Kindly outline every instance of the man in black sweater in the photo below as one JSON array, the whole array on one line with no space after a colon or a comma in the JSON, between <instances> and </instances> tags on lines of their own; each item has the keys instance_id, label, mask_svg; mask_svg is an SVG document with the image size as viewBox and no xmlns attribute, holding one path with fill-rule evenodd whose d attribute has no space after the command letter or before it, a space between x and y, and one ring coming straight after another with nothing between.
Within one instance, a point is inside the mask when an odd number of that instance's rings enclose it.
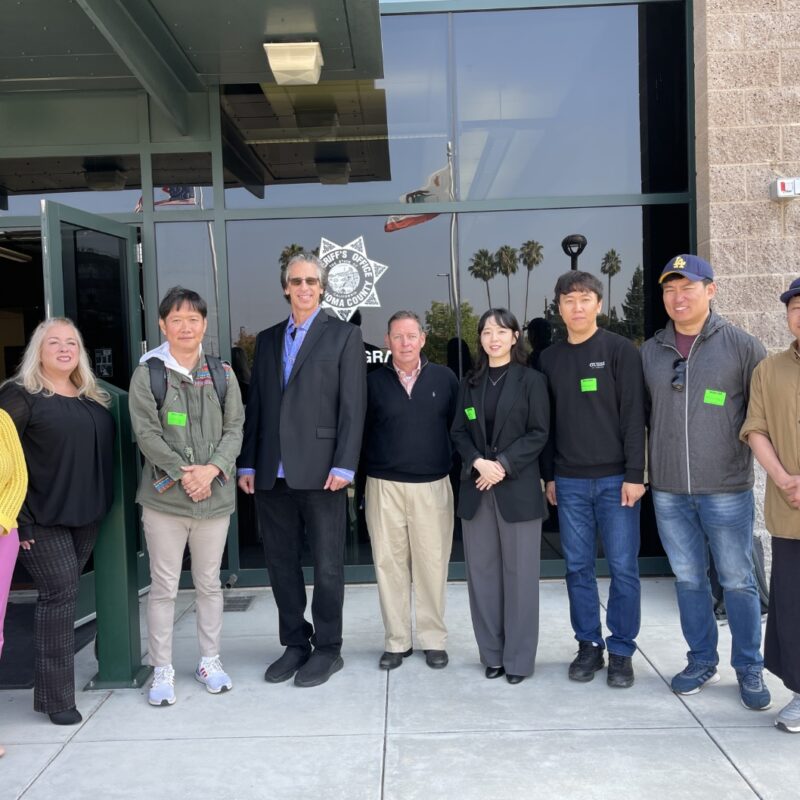
<instances>
[{"instance_id":1,"label":"man in black sweater","mask_svg":"<svg viewBox=\"0 0 800 800\"><path fill-rule=\"evenodd\" d=\"M369 529L385 631L385 650L379 661L380 668L389 670L400 666L404 658L412 654L411 593L413 575L417 639L431 668L444 668L448 662L444 616L446 581L453 534L453 497L449 477L452 453L449 431L455 409L458 386L454 374L446 367L430 363L421 352L426 337L416 313L398 310L389 320L386 344L392 355L384 366L368 375L368 404L361 463L367 475L365 500L367 525Z\"/></svg>"},{"instance_id":2,"label":"man in black sweater","mask_svg":"<svg viewBox=\"0 0 800 800\"><path fill-rule=\"evenodd\" d=\"M558 507L560 535L565 561L571 621L580 650L568 669L570 679L588 683L604 665L603 648L609 647L608 686L626 688L634 684L632 658L640 623L640 584L638 570L640 498L644 495L645 437L644 386L641 361L636 347L627 339L597 327L597 318L602 306L602 284L594 275L573 270L559 277L554 295L569 335L566 342L556 343L541 354L541 369L550 383L552 416L550 439L542 459L542 471L548 500ZM603 640L595 566L596 540L599 533L611 575L606 623L611 635Z\"/></svg>"}]
</instances>

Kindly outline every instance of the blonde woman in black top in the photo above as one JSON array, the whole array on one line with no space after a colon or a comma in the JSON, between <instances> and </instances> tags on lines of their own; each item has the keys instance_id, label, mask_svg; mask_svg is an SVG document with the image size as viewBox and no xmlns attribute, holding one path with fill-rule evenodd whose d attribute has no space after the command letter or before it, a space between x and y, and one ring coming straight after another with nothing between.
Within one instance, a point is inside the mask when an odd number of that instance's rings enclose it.
<instances>
[{"instance_id":1,"label":"blonde woman in black top","mask_svg":"<svg viewBox=\"0 0 800 800\"><path fill-rule=\"evenodd\" d=\"M107 409L110 396L98 386L79 333L70 319L52 318L38 325L27 347L19 373L0 388L0 406L11 416L19 434L29 473L28 491L19 517L20 559L30 574L39 592L35 616L35 670L34 709L47 714L53 723L67 726L83 720L74 703L74 621L79 577L93 549L99 525L112 503L112 464L114 421Z\"/></svg>"}]
</instances>

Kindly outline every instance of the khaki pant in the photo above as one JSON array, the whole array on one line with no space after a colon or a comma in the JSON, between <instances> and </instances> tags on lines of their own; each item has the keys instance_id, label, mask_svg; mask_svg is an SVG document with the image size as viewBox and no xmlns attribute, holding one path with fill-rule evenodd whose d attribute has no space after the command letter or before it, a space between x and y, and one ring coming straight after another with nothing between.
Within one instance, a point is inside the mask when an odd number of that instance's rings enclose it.
<instances>
[{"instance_id":1,"label":"khaki pant","mask_svg":"<svg viewBox=\"0 0 800 800\"><path fill-rule=\"evenodd\" d=\"M385 633L385 650L389 652L404 652L412 647L411 602L411 585L414 584L414 601L418 646L423 649L445 650L447 634L444 618L447 572L453 537L453 497L449 478L423 483L403 483L368 477L365 495L367 525L369 529Z\"/></svg>"},{"instance_id":2,"label":"khaki pant","mask_svg":"<svg viewBox=\"0 0 800 800\"><path fill-rule=\"evenodd\" d=\"M142 519L150 561L151 586L149 594L147 609L149 663L154 666L164 666L172 663L172 638L174 622L174 607L178 589L184 551L188 542L191 557L191 572L196 594L196 619L200 654L205 657L219 655L222 625L223 597L220 582L220 566L229 528L229 516L200 520L164 513L143 506Z\"/></svg>"}]
</instances>

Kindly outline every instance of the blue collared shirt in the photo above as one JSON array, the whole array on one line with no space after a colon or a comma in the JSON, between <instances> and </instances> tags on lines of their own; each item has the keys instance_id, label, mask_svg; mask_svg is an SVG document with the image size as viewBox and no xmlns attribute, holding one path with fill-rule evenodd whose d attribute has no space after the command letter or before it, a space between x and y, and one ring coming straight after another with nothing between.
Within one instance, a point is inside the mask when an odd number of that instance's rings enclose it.
<instances>
[{"instance_id":1,"label":"blue collared shirt","mask_svg":"<svg viewBox=\"0 0 800 800\"><path fill-rule=\"evenodd\" d=\"M283 363L283 386L286 386L305 338L313 322L321 311L321 307L318 307L311 316L300 325L296 325L292 313L289 317L284 336L282 365ZM334 475L352 482L354 478L354 472L343 468L334 467L329 471ZM237 475L254 475L256 470L249 468L243 468L237 471ZM282 461L278 465L277 478L286 478Z\"/></svg>"}]
</instances>

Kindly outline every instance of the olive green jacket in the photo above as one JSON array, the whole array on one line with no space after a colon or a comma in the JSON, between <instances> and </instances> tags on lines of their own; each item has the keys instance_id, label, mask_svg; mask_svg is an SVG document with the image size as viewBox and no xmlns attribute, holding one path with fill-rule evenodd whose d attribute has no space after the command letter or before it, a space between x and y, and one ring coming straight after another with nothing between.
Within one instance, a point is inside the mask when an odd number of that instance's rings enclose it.
<instances>
[{"instance_id":1,"label":"olive green jacket","mask_svg":"<svg viewBox=\"0 0 800 800\"><path fill-rule=\"evenodd\" d=\"M133 430L139 447L145 459L136 500L142 505L167 514L203 519L230 515L235 507L235 462L241 448L244 414L240 391L234 374L228 364L224 365L228 384L223 414L205 361L202 357L193 371L191 379L169 368L167 392L162 408L158 410L150 386L149 367L145 364L138 366L132 377L129 395L129 408ZM182 466L213 464L221 470L220 476L212 482L212 495L207 499L196 503L188 497L181 485Z\"/></svg>"}]
</instances>

